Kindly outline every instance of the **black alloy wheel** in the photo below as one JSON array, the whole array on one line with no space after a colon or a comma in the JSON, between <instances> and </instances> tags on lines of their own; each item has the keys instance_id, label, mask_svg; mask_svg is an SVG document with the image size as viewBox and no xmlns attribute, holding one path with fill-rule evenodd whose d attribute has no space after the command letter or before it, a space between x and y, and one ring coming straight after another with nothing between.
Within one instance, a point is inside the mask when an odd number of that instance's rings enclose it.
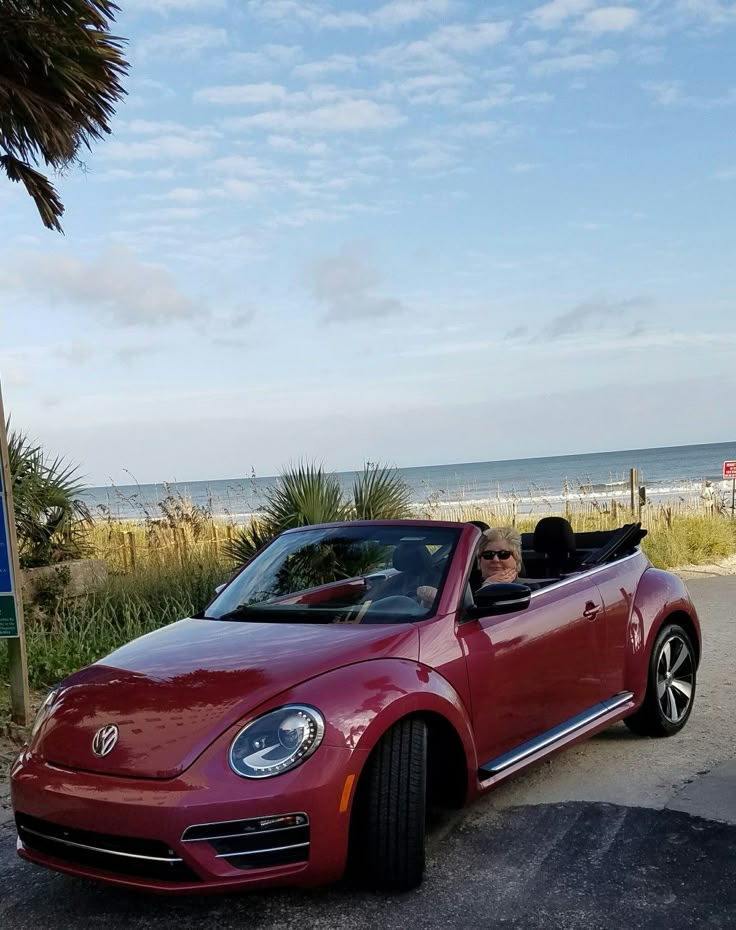
<instances>
[{"instance_id":1,"label":"black alloy wheel","mask_svg":"<svg viewBox=\"0 0 736 930\"><path fill-rule=\"evenodd\" d=\"M637 734L657 737L674 735L684 727L691 713L696 689L697 664L694 646L688 633L680 625L672 623L665 626L658 635L650 658L646 697L640 709L625 720L626 725Z\"/></svg>"}]
</instances>

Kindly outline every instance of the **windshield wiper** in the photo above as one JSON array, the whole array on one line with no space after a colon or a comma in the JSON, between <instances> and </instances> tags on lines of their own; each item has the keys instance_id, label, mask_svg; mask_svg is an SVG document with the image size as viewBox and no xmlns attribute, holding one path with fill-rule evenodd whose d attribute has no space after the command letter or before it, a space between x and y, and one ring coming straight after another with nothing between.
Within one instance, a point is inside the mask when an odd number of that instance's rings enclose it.
<instances>
[{"instance_id":1,"label":"windshield wiper","mask_svg":"<svg viewBox=\"0 0 736 930\"><path fill-rule=\"evenodd\" d=\"M311 623L329 623L333 621L334 612L328 611L313 612L299 611L297 615L292 609L273 607L260 607L256 605L241 605L217 617L206 616L205 619L211 619L224 621L237 620L246 620L254 622Z\"/></svg>"}]
</instances>

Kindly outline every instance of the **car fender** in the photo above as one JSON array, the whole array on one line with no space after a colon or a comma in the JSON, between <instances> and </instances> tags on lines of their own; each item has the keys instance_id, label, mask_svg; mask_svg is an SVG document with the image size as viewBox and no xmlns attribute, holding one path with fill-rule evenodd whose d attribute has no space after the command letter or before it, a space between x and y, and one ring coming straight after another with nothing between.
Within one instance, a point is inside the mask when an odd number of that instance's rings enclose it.
<instances>
[{"instance_id":1,"label":"car fender","mask_svg":"<svg viewBox=\"0 0 736 930\"><path fill-rule=\"evenodd\" d=\"M268 703L275 707L289 702L309 704L319 708L325 720L324 744L350 748L357 766L353 768L358 776L371 751L392 725L402 718L415 714L432 714L443 718L455 730L463 749L468 776L468 790L471 795L476 787L477 757L469 713L461 697L447 680L428 666L412 660L388 658L364 661L327 672L279 695L278 700Z\"/></svg>"},{"instance_id":2,"label":"car fender","mask_svg":"<svg viewBox=\"0 0 736 930\"><path fill-rule=\"evenodd\" d=\"M690 619L697 641L696 646L699 657L702 645L700 627L696 611L685 584L678 576L666 571L650 567L642 574L634 596L628 622L626 657L626 680L628 689L634 693L638 705L643 701L646 692L649 661L656 637L663 625L672 614L678 613L686 615Z\"/></svg>"}]
</instances>

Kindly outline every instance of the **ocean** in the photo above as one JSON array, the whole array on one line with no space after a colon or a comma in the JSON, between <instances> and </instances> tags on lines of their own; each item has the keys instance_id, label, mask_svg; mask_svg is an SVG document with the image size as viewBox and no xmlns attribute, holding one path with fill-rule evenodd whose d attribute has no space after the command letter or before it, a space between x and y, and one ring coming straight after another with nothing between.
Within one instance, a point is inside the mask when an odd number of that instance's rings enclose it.
<instances>
[{"instance_id":1,"label":"ocean","mask_svg":"<svg viewBox=\"0 0 736 930\"><path fill-rule=\"evenodd\" d=\"M697 498L706 480L710 480L716 492L730 498L731 481L722 481L723 461L736 459L736 442L706 444L535 458L425 466L397 469L411 489L414 502L444 505L480 503L490 501L508 503L515 502L520 512L560 508L567 500L604 501L629 499L629 469L638 468L639 484L646 487L649 502ZM147 515L160 516L158 504L168 493L182 496L220 516L225 516L239 523L245 521L262 506L264 493L277 478L251 475L243 478L91 488L82 496L97 516L107 514L120 519L141 519ZM343 487L349 491L356 472L340 472L338 476Z\"/></svg>"}]
</instances>

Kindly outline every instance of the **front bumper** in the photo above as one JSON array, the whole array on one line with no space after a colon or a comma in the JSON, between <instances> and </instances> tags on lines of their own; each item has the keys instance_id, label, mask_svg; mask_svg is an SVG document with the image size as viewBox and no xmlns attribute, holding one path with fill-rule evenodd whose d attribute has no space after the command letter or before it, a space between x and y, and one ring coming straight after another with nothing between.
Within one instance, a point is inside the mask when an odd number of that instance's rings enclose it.
<instances>
[{"instance_id":1,"label":"front bumper","mask_svg":"<svg viewBox=\"0 0 736 930\"><path fill-rule=\"evenodd\" d=\"M18 854L25 859L60 871L121 886L172 894L204 892L271 885L312 886L336 881L345 871L352 793L365 753L326 745L295 770L269 779L247 780L232 773L224 759L204 756L179 777L166 780L123 778L70 770L54 766L26 750L11 771L11 796L19 831ZM292 820L277 819L292 814Z\"/></svg>"}]
</instances>

